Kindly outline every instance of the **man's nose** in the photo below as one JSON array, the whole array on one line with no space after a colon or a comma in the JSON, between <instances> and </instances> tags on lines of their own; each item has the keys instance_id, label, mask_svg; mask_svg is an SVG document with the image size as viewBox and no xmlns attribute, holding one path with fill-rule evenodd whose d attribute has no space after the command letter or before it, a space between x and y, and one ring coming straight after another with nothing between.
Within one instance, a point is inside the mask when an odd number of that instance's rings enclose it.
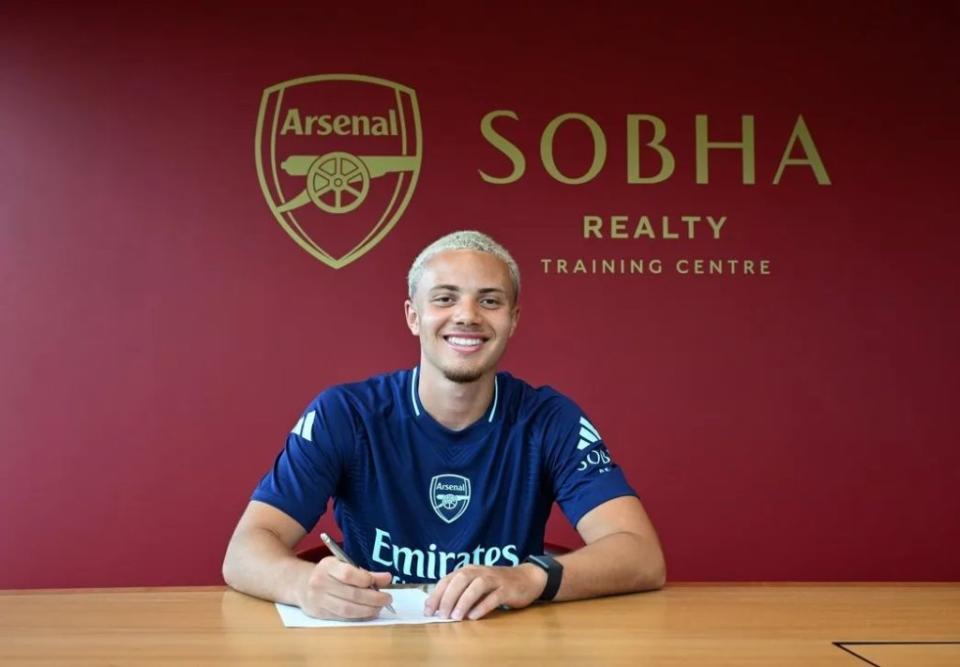
<instances>
[{"instance_id":1,"label":"man's nose","mask_svg":"<svg viewBox=\"0 0 960 667\"><path fill-rule=\"evenodd\" d=\"M469 297L464 297L458 301L456 310L454 314L455 320L458 324L473 324L479 322L479 305L476 300Z\"/></svg>"}]
</instances>

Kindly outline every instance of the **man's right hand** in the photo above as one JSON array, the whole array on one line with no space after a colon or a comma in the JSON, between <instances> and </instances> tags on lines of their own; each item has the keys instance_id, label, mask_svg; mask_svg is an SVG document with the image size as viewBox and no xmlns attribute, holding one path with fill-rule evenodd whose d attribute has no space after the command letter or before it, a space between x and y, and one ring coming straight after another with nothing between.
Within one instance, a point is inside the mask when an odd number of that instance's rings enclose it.
<instances>
[{"instance_id":1,"label":"man's right hand","mask_svg":"<svg viewBox=\"0 0 960 667\"><path fill-rule=\"evenodd\" d=\"M292 549L304 536L306 531L296 520L270 505L252 499L238 523L227 549L223 566L224 580L235 590L264 599L299 606L309 616L333 620L363 620L375 618L383 607L391 602L390 595L371 589L372 585L385 588L392 580L389 572L374 573L343 563L331 556L314 565L296 557Z\"/></svg>"},{"instance_id":2,"label":"man's right hand","mask_svg":"<svg viewBox=\"0 0 960 667\"><path fill-rule=\"evenodd\" d=\"M309 616L331 620L368 620L376 618L383 607L392 602L391 595L372 589L371 586L386 587L391 583L392 575L388 572L373 573L342 562L331 556L321 559L305 579L299 590L299 606Z\"/></svg>"}]
</instances>

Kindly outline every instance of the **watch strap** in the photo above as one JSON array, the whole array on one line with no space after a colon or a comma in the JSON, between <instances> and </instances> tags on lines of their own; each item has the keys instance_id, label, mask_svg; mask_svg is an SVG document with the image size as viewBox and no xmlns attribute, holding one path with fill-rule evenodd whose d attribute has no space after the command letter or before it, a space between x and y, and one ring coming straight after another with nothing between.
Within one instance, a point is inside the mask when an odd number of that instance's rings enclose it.
<instances>
[{"instance_id":1,"label":"watch strap","mask_svg":"<svg viewBox=\"0 0 960 667\"><path fill-rule=\"evenodd\" d=\"M549 601L554 599L560 587L562 579L563 567L557 560L550 556L546 555L530 555L524 561L524 563L530 563L539 567L545 571L547 575L547 581L543 591L538 599L542 601Z\"/></svg>"}]
</instances>

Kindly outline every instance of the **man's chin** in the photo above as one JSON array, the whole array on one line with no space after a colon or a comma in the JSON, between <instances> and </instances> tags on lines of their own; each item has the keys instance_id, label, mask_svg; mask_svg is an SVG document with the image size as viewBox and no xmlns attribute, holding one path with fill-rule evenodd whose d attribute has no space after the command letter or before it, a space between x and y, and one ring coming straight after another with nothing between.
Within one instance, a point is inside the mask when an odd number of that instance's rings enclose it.
<instances>
[{"instance_id":1,"label":"man's chin","mask_svg":"<svg viewBox=\"0 0 960 667\"><path fill-rule=\"evenodd\" d=\"M453 382L464 384L474 382L482 378L485 373L482 369L444 369L443 374L446 379Z\"/></svg>"}]
</instances>

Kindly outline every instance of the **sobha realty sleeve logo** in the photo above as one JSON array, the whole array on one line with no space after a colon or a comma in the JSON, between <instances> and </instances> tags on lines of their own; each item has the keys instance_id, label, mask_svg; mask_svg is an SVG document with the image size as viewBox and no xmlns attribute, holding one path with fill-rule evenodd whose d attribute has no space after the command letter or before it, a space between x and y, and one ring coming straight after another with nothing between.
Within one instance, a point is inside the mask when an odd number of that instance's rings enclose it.
<instances>
[{"instance_id":1,"label":"sobha realty sleeve logo","mask_svg":"<svg viewBox=\"0 0 960 667\"><path fill-rule=\"evenodd\" d=\"M416 93L412 89L383 79L353 74L331 74L304 77L279 83L264 90L258 115L255 143L257 174L265 198L278 223L300 247L335 270L351 263L373 248L396 224L411 199L421 166L422 136Z\"/></svg>"}]
</instances>

